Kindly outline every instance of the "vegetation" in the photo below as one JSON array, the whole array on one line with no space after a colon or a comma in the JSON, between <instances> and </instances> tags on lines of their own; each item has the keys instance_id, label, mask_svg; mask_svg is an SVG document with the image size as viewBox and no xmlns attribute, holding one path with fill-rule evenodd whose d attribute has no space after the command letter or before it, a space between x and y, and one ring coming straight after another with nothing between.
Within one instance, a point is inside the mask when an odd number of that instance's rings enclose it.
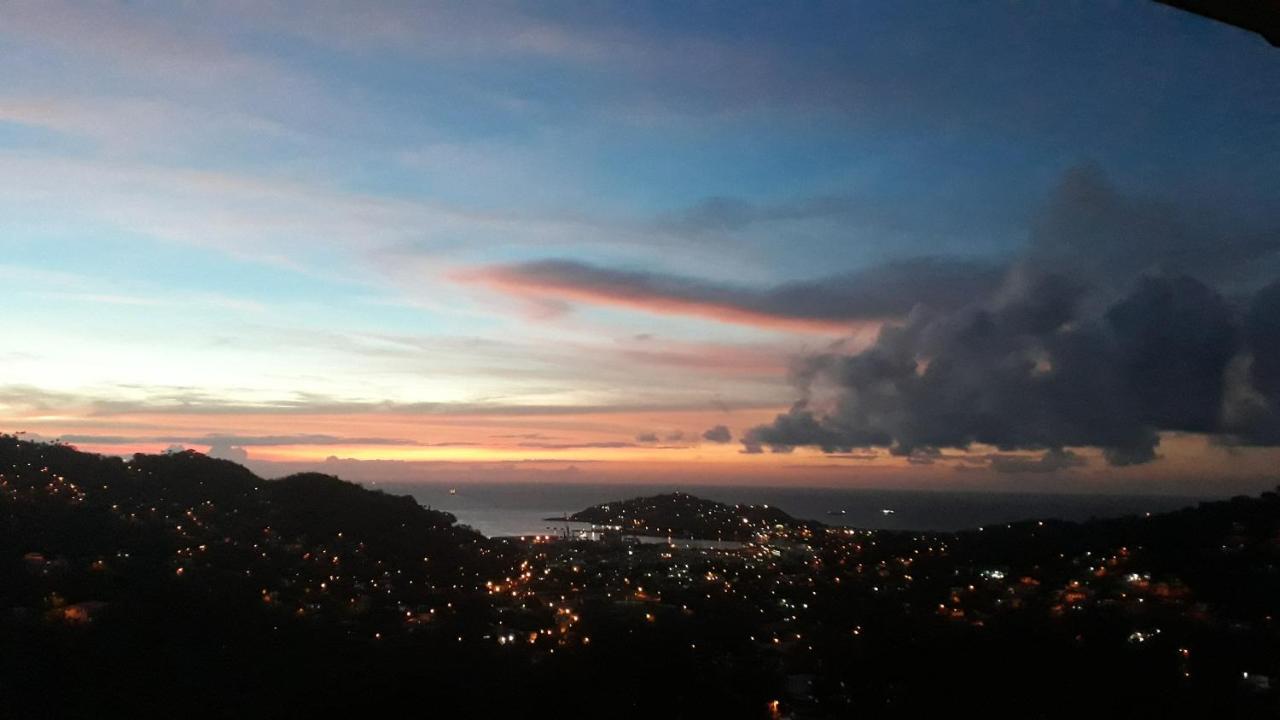
<instances>
[{"instance_id":1,"label":"vegetation","mask_svg":"<svg viewBox=\"0 0 1280 720\"><path fill-rule=\"evenodd\" d=\"M642 535L699 539L752 541L776 533L810 533L823 527L820 523L799 520L778 508L765 505L729 505L695 497L689 494L676 492L597 505L570 515L569 520L619 528L625 532Z\"/></svg>"},{"instance_id":2,"label":"vegetation","mask_svg":"<svg viewBox=\"0 0 1280 720\"><path fill-rule=\"evenodd\" d=\"M612 503L577 514L599 524L630 522L646 532L741 539L740 547L489 539L413 502L319 474L265 481L237 465L189 452L124 460L0 436L0 695L4 717L328 717L409 706L431 717L517 717L593 713L622 717L913 717L978 711L988 717L1274 717L1280 706L1270 680L1280 674L1280 495L1238 498L1162 515L1074 523L1034 520L949 534L852 530L795 520L774 508L719 505L681 494Z\"/></svg>"}]
</instances>

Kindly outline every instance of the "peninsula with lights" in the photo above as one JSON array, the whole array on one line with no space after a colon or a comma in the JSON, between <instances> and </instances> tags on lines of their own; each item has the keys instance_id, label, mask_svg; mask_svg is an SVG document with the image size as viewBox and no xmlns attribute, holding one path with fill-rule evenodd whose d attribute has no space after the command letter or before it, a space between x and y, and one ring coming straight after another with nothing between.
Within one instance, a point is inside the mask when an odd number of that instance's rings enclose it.
<instances>
[{"instance_id":1,"label":"peninsula with lights","mask_svg":"<svg viewBox=\"0 0 1280 720\"><path fill-rule=\"evenodd\" d=\"M825 526L814 521L797 519L781 509L767 505L737 504L731 505L696 497L687 493L675 492L594 505L564 518L549 519L588 523L600 527L612 528L623 533L645 536L747 542L805 539L823 530Z\"/></svg>"}]
</instances>

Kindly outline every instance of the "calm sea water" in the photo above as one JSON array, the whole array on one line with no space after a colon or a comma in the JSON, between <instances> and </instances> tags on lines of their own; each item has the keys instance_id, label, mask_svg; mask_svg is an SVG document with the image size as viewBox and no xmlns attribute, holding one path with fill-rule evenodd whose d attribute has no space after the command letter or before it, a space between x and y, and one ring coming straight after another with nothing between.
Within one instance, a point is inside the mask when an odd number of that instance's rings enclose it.
<instances>
[{"instance_id":1,"label":"calm sea water","mask_svg":"<svg viewBox=\"0 0 1280 720\"><path fill-rule=\"evenodd\" d=\"M421 504L453 513L462 522L491 537L553 533L564 526L544 519L572 513L596 504L677 490L720 502L774 505L796 517L858 528L949 531L1023 519L1060 518L1070 520L1083 520L1136 513L1169 511L1197 503L1202 497L1038 494L769 487L617 485L599 486L575 484L494 484L458 486L455 495L444 485L379 483L375 487L392 493L413 495Z\"/></svg>"}]
</instances>

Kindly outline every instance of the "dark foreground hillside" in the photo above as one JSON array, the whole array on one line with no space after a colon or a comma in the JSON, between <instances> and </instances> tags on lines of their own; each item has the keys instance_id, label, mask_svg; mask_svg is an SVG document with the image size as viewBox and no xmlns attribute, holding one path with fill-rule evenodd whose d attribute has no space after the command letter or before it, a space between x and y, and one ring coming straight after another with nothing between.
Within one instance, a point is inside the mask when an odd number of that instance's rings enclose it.
<instances>
[{"instance_id":1,"label":"dark foreground hillside","mask_svg":"<svg viewBox=\"0 0 1280 720\"><path fill-rule=\"evenodd\" d=\"M1165 717L1276 717L1280 666L1280 497L1242 498L1158 516L1075 523L1035 520L950 534L857 531L794 521L774 509L732 508L677 494L611 504L606 512L666 529L685 522L690 532L732 535L736 524L752 528L740 548L682 548L659 543L490 540L417 503L318 474L264 481L238 465L188 452L123 460L0 436L0 717L327 717L397 711L403 704L426 717L536 717L594 713L617 717L918 717L977 713L992 718Z\"/></svg>"},{"instance_id":2,"label":"dark foreground hillside","mask_svg":"<svg viewBox=\"0 0 1280 720\"><path fill-rule=\"evenodd\" d=\"M485 539L446 513L425 510L410 498L389 495L315 473L265 481L239 465L191 452L123 459L80 453L71 447L0 439L0 718L211 716L224 717L327 717L409 702L427 716L466 717L523 716L612 696L678 668L619 659L609 673L600 673L589 652L556 656L557 642L505 646L507 601L491 593L492 583L517 574L524 548ZM688 666L669 697L694 708L735 707L734 690L713 680L705 683ZM516 624L555 627L554 610L526 610Z\"/></svg>"}]
</instances>

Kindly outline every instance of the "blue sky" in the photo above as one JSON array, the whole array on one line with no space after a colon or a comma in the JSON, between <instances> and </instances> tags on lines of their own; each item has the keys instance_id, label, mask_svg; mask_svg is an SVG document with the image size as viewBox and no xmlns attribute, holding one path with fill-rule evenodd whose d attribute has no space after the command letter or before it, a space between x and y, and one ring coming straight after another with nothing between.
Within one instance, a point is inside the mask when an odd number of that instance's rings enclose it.
<instances>
[{"instance_id":1,"label":"blue sky","mask_svg":"<svg viewBox=\"0 0 1280 720\"><path fill-rule=\"evenodd\" d=\"M315 404L315 427L339 436L369 420L357 409L334 416L331 404L386 407L400 403L670 410L670 425L696 437L725 407L740 408L720 418L739 435L790 405L798 395L788 367L837 343L852 354L870 345L881 322L902 322L913 301L895 297L891 312L841 314L844 331L804 326L769 290L843 277L876 278L884 266L925 257L1005 268L1026 254L1035 227L1074 168L1090 167L1116 197L1180 207L1230 238L1275 234L1280 179L1280 56L1259 37L1157 4L1135 1L1092 3L361 3L12 2L0 9L0 271L11 305L1 325L13 352L0 358L9 386L6 423L48 435L107 425L102 404L126 400L159 416L117 422L188 427L191 433L245 433L243 417L222 418L225 407ZM529 263L561 261L647 283L644 298L584 288L581 277L530 278ZM651 431L637 419L594 432L592 442ZM742 463L737 448L698 445L684 449ZM422 440L412 417L383 430ZM1273 267L1274 253L1246 257L1249 268ZM1262 279L1226 288L1222 292L1251 293Z\"/></svg>"}]
</instances>

